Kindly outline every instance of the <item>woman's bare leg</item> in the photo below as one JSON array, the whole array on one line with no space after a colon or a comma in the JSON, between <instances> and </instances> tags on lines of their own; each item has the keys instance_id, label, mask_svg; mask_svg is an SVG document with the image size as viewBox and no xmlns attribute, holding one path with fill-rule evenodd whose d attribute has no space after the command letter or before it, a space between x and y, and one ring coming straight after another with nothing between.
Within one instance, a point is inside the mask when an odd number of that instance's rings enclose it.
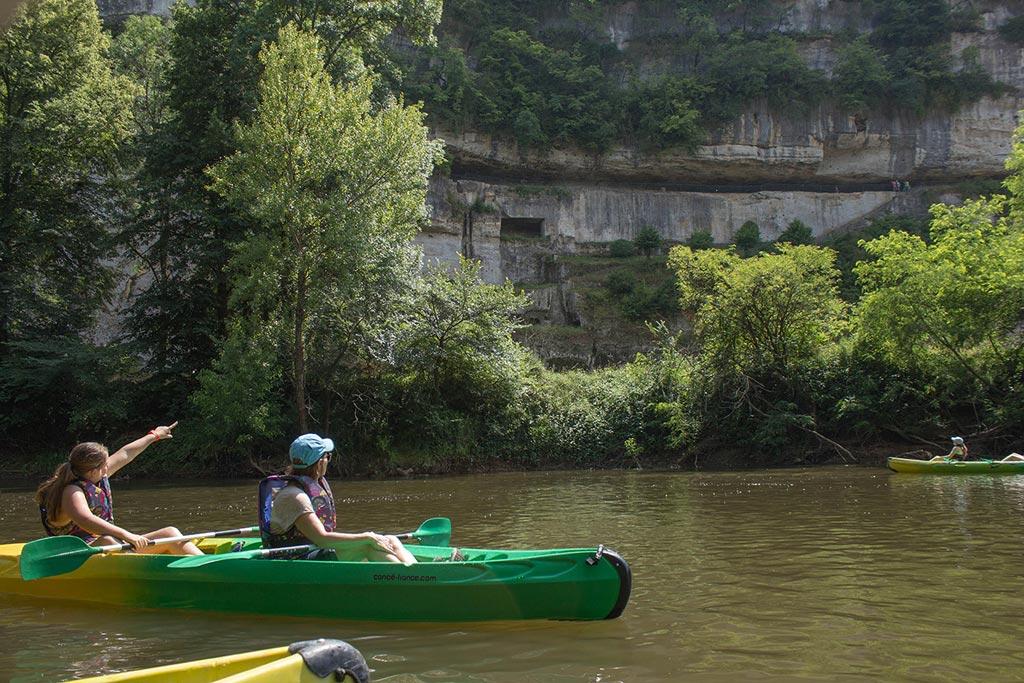
<instances>
[{"instance_id":1,"label":"woman's bare leg","mask_svg":"<svg viewBox=\"0 0 1024 683\"><path fill-rule=\"evenodd\" d=\"M151 545L138 552L141 554L165 554L188 555L200 555L204 554L195 544L190 541L185 542L171 543L156 545ZM180 531L175 527L165 527L161 529L143 534L147 538L154 540L173 537L182 535Z\"/></svg>"},{"instance_id":2,"label":"woman's bare leg","mask_svg":"<svg viewBox=\"0 0 1024 683\"><path fill-rule=\"evenodd\" d=\"M385 536L389 541L394 552L388 552L375 548L368 552L367 556L370 561L383 561L407 564L413 564L417 562L416 558L412 554L401 542L396 536Z\"/></svg>"}]
</instances>

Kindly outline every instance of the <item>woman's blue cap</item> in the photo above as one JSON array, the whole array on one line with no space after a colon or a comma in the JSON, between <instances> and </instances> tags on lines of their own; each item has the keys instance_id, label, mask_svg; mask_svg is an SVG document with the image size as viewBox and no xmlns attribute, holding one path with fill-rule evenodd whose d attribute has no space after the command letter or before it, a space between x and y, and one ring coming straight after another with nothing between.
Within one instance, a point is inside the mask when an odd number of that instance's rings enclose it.
<instances>
[{"instance_id":1,"label":"woman's blue cap","mask_svg":"<svg viewBox=\"0 0 1024 683\"><path fill-rule=\"evenodd\" d=\"M298 437L292 443L289 450L289 455L293 464L307 466L311 466L321 459L324 454L334 451L334 444L331 439L323 438L316 434L310 433Z\"/></svg>"}]
</instances>

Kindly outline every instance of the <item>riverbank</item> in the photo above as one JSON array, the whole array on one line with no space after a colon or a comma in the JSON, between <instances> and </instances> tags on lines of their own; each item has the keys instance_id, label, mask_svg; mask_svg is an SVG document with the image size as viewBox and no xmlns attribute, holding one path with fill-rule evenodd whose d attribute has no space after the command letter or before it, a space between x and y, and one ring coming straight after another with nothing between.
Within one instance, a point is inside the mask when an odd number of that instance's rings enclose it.
<instances>
[{"instance_id":1,"label":"riverbank","mask_svg":"<svg viewBox=\"0 0 1024 683\"><path fill-rule=\"evenodd\" d=\"M849 456L828 448L783 459L764 454L762 462L752 459L750 450L739 447L722 447L716 450L683 455L627 460L620 457L595 460L586 467L567 461L538 461L530 465L499 459L440 459L420 460L410 457L384 462L363 457L349 458L341 457L332 462L328 477L343 480L396 480L427 477L479 475L518 472L618 471L669 472L693 471L706 472L749 472L792 468L849 465L873 468L884 467L886 458L892 456L923 458L947 452L940 447L926 447L908 442L881 441L851 448ZM144 455L114 478L113 482L218 482L227 483L240 480L253 480L281 470L285 464L284 458L249 462L229 470L207 470L190 467L189 462L157 457L147 463ZM8 454L5 458L12 463L7 478L17 488L33 488L64 460L65 455L49 453L30 458ZM987 452L979 442L976 452Z\"/></svg>"}]
</instances>

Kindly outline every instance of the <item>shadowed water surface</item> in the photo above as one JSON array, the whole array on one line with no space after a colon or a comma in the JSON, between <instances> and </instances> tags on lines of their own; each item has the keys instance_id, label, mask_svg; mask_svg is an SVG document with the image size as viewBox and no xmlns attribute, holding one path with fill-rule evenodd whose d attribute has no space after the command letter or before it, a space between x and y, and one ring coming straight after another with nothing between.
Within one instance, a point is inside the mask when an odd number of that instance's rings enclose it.
<instances>
[{"instance_id":1,"label":"shadowed water surface","mask_svg":"<svg viewBox=\"0 0 1024 683\"><path fill-rule=\"evenodd\" d=\"M609 545L629 560L634 572L634 594L622 618L607 622L512 622L477 624L399 624L312 620L76 606L0 596L0 678L34 682L86 676L279 645L313 637L340 637L359 647L374 670L374 680L396 683L460 681L488 683L532 681L863 681L1021 680L1024 646L1021 537L1024 532L1024 476L945 477L891 474L881 469L831 468L739 473L671 473L599 472L500 474L453 478L336 484L342 529L404 532L430 516L450 516L454 524L453 544L476 547L559 547ZM255 483L171 488L114 482L118 522L136 531L172 523L190 532L252 524ZM38 537L39 521L27 490L0 491L0 543ZM253 596L257 599L284 600L287 596Z\"/></svg>"}]
</instances>

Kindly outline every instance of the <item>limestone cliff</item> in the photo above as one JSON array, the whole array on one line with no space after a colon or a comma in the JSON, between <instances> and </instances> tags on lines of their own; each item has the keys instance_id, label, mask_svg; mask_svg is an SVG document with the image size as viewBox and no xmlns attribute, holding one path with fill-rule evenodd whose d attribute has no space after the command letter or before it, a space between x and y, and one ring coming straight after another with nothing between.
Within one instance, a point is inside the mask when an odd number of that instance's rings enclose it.
<instances>
[{"instance_id":1,"label":"limestone cliff","mask_svg":"<svg viewBox=\"0 0 1024 683\"><path fill-rule=\"evenodd\" d=\"M802 114L772 111L763 103L754 103L737 120L715 132L692 154L672 149L649 155L621 145L599 156L572 149L521 150L511 141L476 131L435 130L446 142L453 166L450 178L438 178L433 186L434 226L422 241L433 259L462 250L484 260L489 278L522 280L522 267L502 257L499 245L503 221L529 225L557 251L573 252L582 244L632 238L643 224L655 227L669 241L684 241L696 230L709 230L717 243L731 242L732 234L746 219L756 221L766 239L774 237L793 219L801 219L819 235L858 226L879 212L919 212L945 187L969 178L1000 178L1024 98L1024 50L1000 38L997 28L1021 9L1015 2L973 2L981 16L979 31L952 34L952 53L958 61L967 49L989 74L1012 89L999 98L986 97L955 112L933 112L921 117L905 113L860 118L844 114L830 102ZM856 3L843 0L801 0L788 3L777 30L821 37L803 41L805 58L815 67L829 72L836 59L831 33L864 31L866 19ZM623 2L607 9L603 31L621 50L638 46L654 28L663 33L674 17L666 3ZM467 235L464 211L453 220L449 199L465 206L484 201L496 213L476 218L473 233ZM929 185L933 192L894 193L890 190L892 178L908 180L914 189ZM650 70L672 68L652 61Z\"/></svg>"}]
</instances>

